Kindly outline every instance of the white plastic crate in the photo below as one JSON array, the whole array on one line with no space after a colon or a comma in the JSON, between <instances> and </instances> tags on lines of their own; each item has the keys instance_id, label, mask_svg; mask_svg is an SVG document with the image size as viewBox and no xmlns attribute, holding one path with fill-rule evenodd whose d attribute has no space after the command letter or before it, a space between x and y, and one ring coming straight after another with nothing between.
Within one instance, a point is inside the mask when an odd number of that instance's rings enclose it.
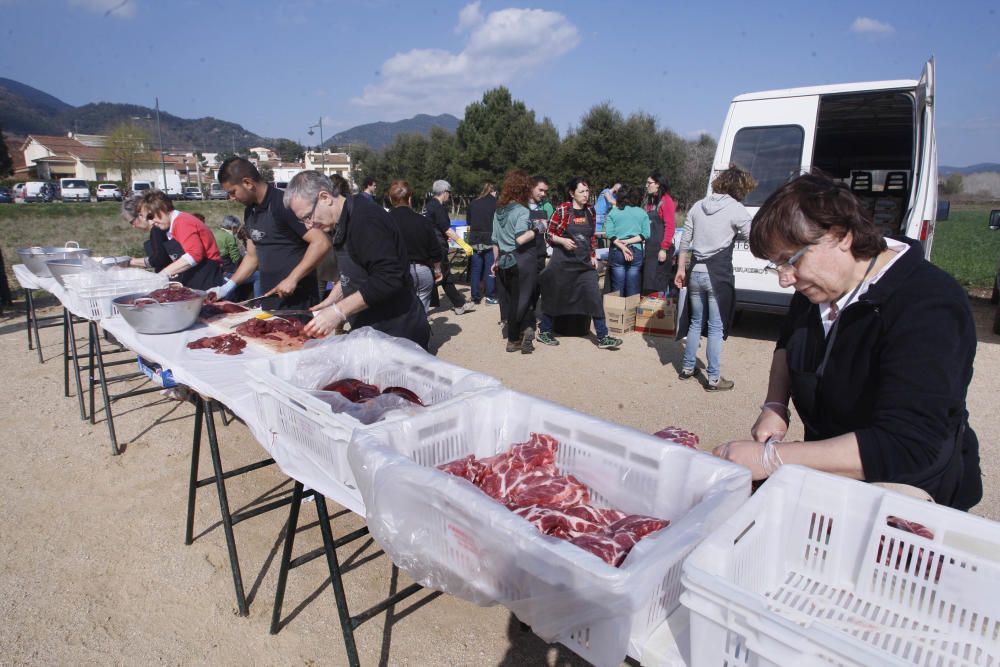
<instances>
[{"instance_id":1,"label":"white plastic crate","mask_svg":"<svg viewBox=\"0 0 1000 667\"><path fill-rule=\"evenodd\" d=\"M790 465L783 467L744 505L687 558L683 572L683 604L691 610L692 667L796 665L899 665L992 667L1000 663L1000 523L911 498L871 485ZM934 533L932 540L888 524L889 516L920 523Z\"/></svg>"},{"instance_id":2,"label":"white plastic crate","mask_svg":"<svg viewBox=\"0 0 1000 667\"><path fill-rule=\"evenodd\" d=\"M112 299L126 294L147 292L166 287L169 282L165 275L150 272L135 268L117 270L84 272L77 274L71 274L64 277L66 292L71 302L71 310L81 316L91 320L107 319L119 315Z\"/></svg>"},{"instance_id":3,"label":"white plastic crate","mask_svg":"<svg viewBox=\"0 0 1000 667\"><path fill-rule=\"evenodd\" d=\"M481 604L503 603L546 641L559 641L596 665L618 665L627 653L638 658L648 636L678 606L680 568L685 555L716 525L721 523L749 494L749 471L703 453L527 395L491 388L445 407L355 433L348 455L364 500L370 533L399 567L418 583ZM570 543L543 534L465 480L437 470L435 466L472 454L479 458L494 455L528 438L530 432L550 434L561 442L555 463L564 474L572 474L590 489L592 504L671 520L671 526L639 542L618 569Z\"/></svg>"},{"instance_id":4,"label":"white plastic crate","mask_svg":"<svg viewBox=\"0 0 1000 667\"><path fill-rule=\"evenodd\" d=\"M347 456L347 448L354 428L369 428L348 414L332 412L331 406L305 391L323 386L335 380L352 377L381 387L400 386L413 390L427 407L395 410L386 413L383 422L399 419L458 399L469 392L500 385L498 380L439 360L411 342L385 335L368 327L346 335L328 339L315 346L247 364L248 382L254 393L260 423L270 432L282 437L275 440L275 458L286 473L355 511L364 512Z\"/></svg>"}]
</instances>

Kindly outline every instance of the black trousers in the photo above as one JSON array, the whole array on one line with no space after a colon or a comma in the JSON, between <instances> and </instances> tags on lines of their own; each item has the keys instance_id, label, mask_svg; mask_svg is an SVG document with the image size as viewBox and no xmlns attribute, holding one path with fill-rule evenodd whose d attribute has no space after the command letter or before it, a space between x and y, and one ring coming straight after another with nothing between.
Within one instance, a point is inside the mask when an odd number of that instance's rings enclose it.
<instances>
[{"instance_id":1,"label":"black trousers","mask_svg":"<svg viewBox=\"0 0 1000 667\"><path fill-rule=\"evenodd\" d=\"M441 263L441 268L443 276L442 282L438 284L443 290L454 308L462 307L465 303L465 299L456 286L451 271L450 262L448 258L447 252L445 252L443 261ZM432 301L432 305L438 305L439 301L437 297L437 287L435 287Z\"/></svg>"},{"instance_id":2,"label":"black trousers","mask_svg":"<svg viewBox=\"0 0 1000 667\"><path fill-rule=\"evenodd\" d=\"M505 299L501 300L501 305L504 309L503 318L507 324L507 337L509 341L520 341L525 329L535 327L535 315L533 294L521 295L521 285L518 266L508 268L497 268L497 276L506 295Z\"/></svg>"}]
</instances>

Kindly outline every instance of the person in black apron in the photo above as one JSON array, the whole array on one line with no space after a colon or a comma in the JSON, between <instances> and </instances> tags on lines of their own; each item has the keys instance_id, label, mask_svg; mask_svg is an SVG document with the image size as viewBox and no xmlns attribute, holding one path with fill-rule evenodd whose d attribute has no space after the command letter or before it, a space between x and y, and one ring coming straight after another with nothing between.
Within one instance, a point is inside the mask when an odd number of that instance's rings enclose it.
<instances>
[{"instance_id":1,"label":"person in black apron","mask_svg":"<svg viewBox=\"0 0 1000 667\"><path fill-rule=\"evenodd\" d=\"M675 227L675 204L669 194L669 181L655 170L646 178L646 191L647 195L645 207L650 220L650 236L646 239L643 265L642 294L667 293L672 282L673 264L673 255L672 250Z\"/></svg>"},{"instance_id":2,"label":"person in black apron","mask_svg":"<svg viewBox=\"0 0 1000 667\"><path fill-rule=\"evenodd\" d=\"M132 258L130 266L141 268L150 268L158 272L183 255L184 251L177 241L168 238L167 232L153 225L139 210L142 197L129 197L123 200L120 214L123 220L134 229L145 231L149 232L149 238L143 242L144 257L140 258Z\"/></svg>"},{"instance_id":3,"label":"person in black apron","mask_svg":"<svg viewBox=\"0 0 1000 667\"><path fill-rule=\"evenodd\" d=\"M220 298L224 298L238 286L251 280L258 269L261 289L268 298L262 301L261 306L266 309L304 309L316 303L319 297L319 289L315 269L331 249L330 239L322 231L308 229L284 206L282 192L264 181L254 165L244 158L228 158L220 167L218 179L231 197L245 205L244 222L247 234L247 252L233 276L214 292Z\"/></svg>"},{"instance_id":4,"label":"person in black apron","mask_svg":"<svg viewBox=\"0 0 1000 667\"><path fill-rule=\"evenodd\" d=\"M723 341L727 338L735 312L735 282L732 261L735 239L748 239L751 217L741 202L756 186L756 181L746 172L735 166L724 171L712 181L712 193L692 206L689 212L680 244L677 270L674 283L679 290L687 284L687 307L681 309L676 338L688 337L679 377L683 380L693 376L696 368L696 356L703 330L708 339L706 354L708 380L705 386L706 391L730 391L735 383L722 377L720 367ZM690 250L691 266L687 267Z\"/></svg>"},{"instance_id":5,"label":"person in black apron","mask_svg":"<svg viewBox=\"0 0 1000 667\"><path fill-rule=\"evenodd\" d=\"M202 221L190 214L174 210L172 203L166 194L161 191L151 191L143 195L139 210L141 216L150 221L152 225L166 232L168 240L175 241L180 245L183 254L158 272L191 289L206 290L220 286L224 283L220 254L213 234Z\"/></svg>"},{"instance_id":6,"label":"person in black apron","mask_svg":"<svg viewBox=\"0 0 1000 667\"><path fill-rule=\"evenodd\" d=\"M574 178L567 185L569 200L556 209L548 228L548 239L553 248L553 255L539 277L541 288L541 310L539 342L548 345L559 345L553 334L554 318L561 315L585 315L593 318L598 346L603 349L617 349L623 340L609 336L604 314L603 304L596 267L595 213L589 203L589 186L583 179Z\"/></svg>"},{"instance_id":7,"label":"person in black apron","mask_svg":"<svg viewBox=\"0 0 1000 667\"><path fill-rule=\"evenodd\" d=\"M535 242L538 237L544 235L545 224L531 221L528 205L533 185L529 175L524 170L513 170L506 175L494 215L492 237L495 273L500 281L502 298L501 303L502 317L506 324L507 351L529 354L533 351L535 319L534 307L537 279L537 250Z\"/></svg>"},{"instance_id":8,"label":"person in black apron","mask_svg":"<svg viewBox=\"0 0 1000 667\"><path fill-rule=\"evenodd\" d=\"M352 196L341 178L335 183L317 171L306 171L298 174L289 182L284 197L289 209L310 228L333 233L333 243L341 278L325 300L313 307L314 317L305 327L306 334L317 337L327 336L348 321L352 331L368 326L393 336L409 339L427 350L430 337L430 329L424 309L417 296L409 275L406 248L395 224L385 210L362 195Z\"/></svg>"},{"instance_id":9,"label":"person in black apron","mask_svg":"<svg viewBox=\"0 0 1000 667\"><path fill-rule=\"evenodd\" d=\"M736 441L719 446L714 453L751 468L754 479L764 479L785 463L795 463L886 486L966 511L983 496L978 441L968 421L966 394L972 377L977 334L966 294L953 278L924 259L921 243L911 239L886 239L847 186L818 175L804 175L779 188L761 207L751 228L750 247L755 256L768 260L781 285L796 289L774 354L765 402L751 432L753 441ZM780 442L788 430L790 397L804 425L805 442Z\"/></svg>"}]
</instances>

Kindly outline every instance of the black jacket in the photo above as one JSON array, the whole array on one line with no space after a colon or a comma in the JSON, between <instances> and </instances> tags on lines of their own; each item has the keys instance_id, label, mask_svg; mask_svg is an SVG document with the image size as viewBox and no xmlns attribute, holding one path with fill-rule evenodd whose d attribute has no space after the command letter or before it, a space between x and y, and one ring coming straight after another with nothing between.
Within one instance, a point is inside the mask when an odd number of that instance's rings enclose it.
<instances>
[{"instance_id":1,"label":"black jacket","mask_svg":"<svg viewBox=\"0 0 1000 667\"><path fill-rule=\"evenodd\" d=\"M471 201L466 212L466 219L469 226L468 243L472 245L492 245L493 220L496 210L497 198L491 194Z\"/></svg>"},{"instance_id":2,"label":"black jacket","mask_svg":"<svg viewBox=\"0 0 1000 667\"><path fill-rule=\"evenodd\" d=\"M855 432L866 481L910 484L925 489L939 503L965 510L976 504L983 496L977 437L968 424L966 393L972 377L977 338L967 295L951 276L923 259L920 243L907 240L911 247L858 301L841 311L839 330L810 414L803 414L808 441ZM808 371L815 370L823 356L827 342L817 308L798 292L793 297L777 347L788 351L788 362Z\"/></svg>"},{"instance_id":3,"label":"black jacket","mask_svg":"<svg viewBox=\"0 0 1000 667\"><path fill-rule=\"evenodd\" d=\"M390 210L389 215L396 225L405 247L408 262L429 266L442 261L441 251L437 236L428 219L407 206L399 206Z\"/></svg>"}]
</instances>

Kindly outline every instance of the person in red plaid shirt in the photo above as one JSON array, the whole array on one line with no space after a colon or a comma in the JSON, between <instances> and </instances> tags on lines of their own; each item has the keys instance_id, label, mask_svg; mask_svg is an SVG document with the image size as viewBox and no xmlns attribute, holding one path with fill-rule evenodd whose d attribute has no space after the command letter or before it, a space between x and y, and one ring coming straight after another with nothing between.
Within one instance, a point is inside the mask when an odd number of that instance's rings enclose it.
<instances>
[{"instance_id":1,"label":"person in red plaid shirt","mask_svg":"<svg viewBox=\"0 0 1000 667\"><path fill-rule=\"evenodd\" d=\"M593 207L589 205L590 186L583 178L574 178L566 185L568 200L555 210L549 223L547 233L548 242L553 248L552 258L539 277L541 288L541 315L537 340L545 345L558 345L559 341L553 336L553 318L562 315L587 315L593 318L598 347L602 349L616 349L623 341L610 336L606 324L596 267L596 215Z\"/></svg>"}]
</instances>

